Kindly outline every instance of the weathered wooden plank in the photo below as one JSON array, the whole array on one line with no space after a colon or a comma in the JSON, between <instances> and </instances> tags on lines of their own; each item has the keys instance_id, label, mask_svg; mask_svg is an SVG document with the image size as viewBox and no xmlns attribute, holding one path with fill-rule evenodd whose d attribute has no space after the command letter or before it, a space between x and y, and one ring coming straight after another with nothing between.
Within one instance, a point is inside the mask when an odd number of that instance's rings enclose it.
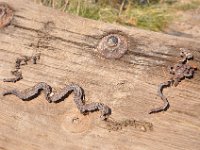
<instances>
[{"instance_id":1,"label":"weathered wooden plank","mask_svg":"<svg viewBox=\"0 0 200 150\"><path fill-rule=\"evenodd\" d=\"M12 88L26 89L41 81L46 82L56 89L62 88L66 83L73 82L78 83L84 88L87 102L100 101L110 106L113 111L112 118L117 120L128 119L134 119L153 123L153 131L143 132L135 128L127 127L122 130L109 132L105 125L105 123L99 120L99 113L94 113L84 117L78 112L71 96L61 103L51 104L47 103L42 94L34 100L28 102L24 102L13 96L0 97L0 149L67 149L71 148L76 149L137 149L171 149L178 150L187 149L198 150L200 144L199 140L200 134L200 102L199 85L200 75L198 70L193 79L182 81L178 87L167 88L164 92L170 102L171 107L167 112L150 115L147 113L150 109L161 105L162 103L160 99L157 95L158 84L168 79L167 66L172 65L180 59L179 52L180 47L190 48L195 58L193 62L199 67L200 57L199 42L191 39L175 37L158 33L152 32L94 21L59 12L42 6L36 5L29 1L25 0L4 0L8 3L15 9L14 19L10 26L0 30L0 79L10 76L10 71L13 67L15 59L22 55L31 55L36 52L41 52L41 58L37 65L29 64L22 67L24 79L16 83L7 83L1 82L0 87L0 91ZM130 44L127 52L123 57L118 60L103 59L96 49L96 48L103 34L117 29L127 35ZM80 123L72 124L71 119L78 116L80 119Z\"/></svg>"}]
</instances>

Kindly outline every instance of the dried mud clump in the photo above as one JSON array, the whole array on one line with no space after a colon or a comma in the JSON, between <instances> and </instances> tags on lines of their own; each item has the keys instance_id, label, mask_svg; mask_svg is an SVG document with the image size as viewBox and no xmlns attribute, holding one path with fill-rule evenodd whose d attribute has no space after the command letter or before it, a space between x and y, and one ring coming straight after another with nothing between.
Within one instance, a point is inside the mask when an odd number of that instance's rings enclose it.
<instances>
[{"instance_id":1,"label":"dried mud clump","mask_svg":"<svg viewBox=\"0 0 200 150\"><path fill-rule=\"evenodd\" d=\"M122 120L118 121L114 120L108 120L104 123L106 123L106 129L108 129L110 131L116 131L123 130L125 128L135 128L135 129L143 132L152 131L153 131L153 124L149 122L142 121L138 121L133 119L125 119L127 120Z\"/></svg>"},{"instance_id":2,"label":"dried mud clump","mask_svg":"<svg viewBox=\"0 0 200 150\"><path fill-rule=\"evenodd\" d=\"M9 25L12 20L14 15L14 11L13 10L8 4L1 2L0 3L0 28L2 28L8 25Z\"/></svg>"}]
</instances>

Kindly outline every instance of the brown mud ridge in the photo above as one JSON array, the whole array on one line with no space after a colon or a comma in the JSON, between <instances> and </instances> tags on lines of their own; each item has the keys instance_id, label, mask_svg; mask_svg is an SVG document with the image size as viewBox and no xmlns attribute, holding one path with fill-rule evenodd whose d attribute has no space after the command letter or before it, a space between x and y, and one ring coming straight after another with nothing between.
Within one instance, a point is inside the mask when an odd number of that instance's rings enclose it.
<instances>
[{"instance_id":1,"label":"brown mud ridge","mask_svg":"<svg viewBox=\"0 0 200 150\"><path fill-rule=\"evenodd\" d=\"M138 121L134 119L127 119L119 121L115 120L108 119L107 121L106 119L105 126L104 128L108 129L110 131L116 131L123 130L125 128L134 128L140 131L146 132L149 131L153 131L153 124L149 122L143 121Z\"/></svg>"},{"instance_id":2,"label":"brown mud ridge","mask_svg":"<svg viewBox=\"0 0 200 150\"><path fill-rule=\"evenodd\" d=\"M83 115L79 114L81 113L75 112L73 111L62 119L62 127L65 131L73 133L85 133L92 130L93 128L98 127L99 127L110 132L113 131L119 131L134 130L144 132L149 132L153 131L153 124L150 122L132 119L116 120L114 118L110 117L103 121L102 120L96 121L98 120L94 119L96 115L95 114Z\"/></svg>"}]
</instances>

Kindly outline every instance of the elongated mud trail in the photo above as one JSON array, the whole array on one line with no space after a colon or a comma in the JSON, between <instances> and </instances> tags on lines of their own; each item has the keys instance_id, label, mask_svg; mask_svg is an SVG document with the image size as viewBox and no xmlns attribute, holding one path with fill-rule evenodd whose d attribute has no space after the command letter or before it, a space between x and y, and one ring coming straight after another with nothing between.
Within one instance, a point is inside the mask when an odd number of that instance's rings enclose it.
<instances>
[{"instance_id":1,"label":"elongated mud trail","mask_svg":"<svg viewBox=\"0 0 200 150\"><path fill-rule=\"evenodd\" d=\"M84 92L82 88L78 85L73 83L65 86L61 91L57 92L54 94L52 91L52 87L46 83L45 82L41 82L30 88L23 91L20 91L16 89L10 90L3 92L3 96L7 95L12 94L23 100L30 100L36 97L40 94L40 91L44 91L46 100L50 103L53 102L58 102L65 99L67 96L73 92L74 94L74 101L77 107L82 114L87 114L85 113L96 111L100 111L101 113L101 119L104 120L110 115L111 115L111 108L104 104L99 102L93 102L89 104L85 104L84 101Z\"/></svg>"}]
</instances>

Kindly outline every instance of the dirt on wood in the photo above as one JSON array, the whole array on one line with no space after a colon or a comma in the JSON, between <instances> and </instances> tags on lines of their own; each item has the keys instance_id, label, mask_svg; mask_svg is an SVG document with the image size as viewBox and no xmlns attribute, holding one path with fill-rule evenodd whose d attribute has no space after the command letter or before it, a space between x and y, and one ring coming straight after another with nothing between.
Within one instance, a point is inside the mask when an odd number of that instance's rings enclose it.
<instances>
[{"instance_id":1,"label":"dirt on wood","mask_svg":"<svg viewBox=\"0 0 200 150\"><path fill-rule=\"evenodd\" d=\"M112 108L112 114L107 121L102 121L99 117L101 112L94 112L87 115L81 115L73 101L73 94L70 94L65 100L58 103L48 103L42 93L37 97L30 101L23 101L14 95L4 96L0 95L0 149L9 150L18 149L35 150L46 149L50 150L56 149L60 150L64 149L85 150L95 149L132 150L166 150L199 150L200 140L200 100L199 87L200 74L197 69L193 78L183 80L178 86L165 89L164 93L169 100L170 106L167 111L155 114L148 114L149 110L162 105L162 101L157 95L158 85L163 82L169 79L168 66L173 65L180 59L180 47L188 48L194 56L194 60L190 61L199 68L200 60L200 43L198 40L173 36L131 28L108 24L78 17L64 13L48 8L34 4L27 0L5 0L15 11L14 17L10 25L0 30L0 92L10 89L16 88L22 90L29 88L40 82L46 82L58 91L71 82L79 84L85 90L85 103L100 102L105 104ZM97 47L103 36L113 32L114 31L119 31L127 36L128 44L128 48L125 54L119 59L106 59L98 52ZM10 73L15 65L15 59L23 55L30 56L36 53L40 53L40 60L35 64L29 63L20 67L24 78L14 83L3 82L3 78L12 77Z\"/></svg>"}]
</instances>

